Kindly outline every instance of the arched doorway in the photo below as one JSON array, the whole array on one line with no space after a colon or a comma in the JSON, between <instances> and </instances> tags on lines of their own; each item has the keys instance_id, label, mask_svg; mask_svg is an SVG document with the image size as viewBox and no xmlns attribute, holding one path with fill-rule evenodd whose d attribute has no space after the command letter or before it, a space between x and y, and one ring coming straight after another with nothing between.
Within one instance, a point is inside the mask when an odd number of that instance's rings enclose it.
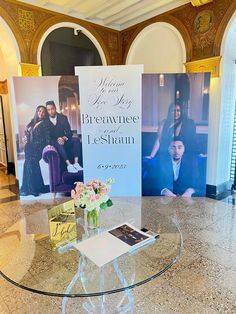
<instances>
[{"instance_id":1,"label":"arched doorway","mask_svg":"<svg viewBox=\"0 0 236 314\"><path fill-rule=\"evenodd\" d=\"M5 144L5 156L7 171L9 173L14 173L14 160L16 160L15 152L16 142L15 135L18 131L14 129L16 119L15 114L15 110L13 110L13 105L11 102L9 95L10 84L9 83L12 76L18 75L19 71L20 53L18 45L16 40L10 28L3 18L0 16L0 32L1 36L0 49L0 66L1 70L0 75L0 81L2 82L6 81L6 87L5 91L0 92L1 100L1 122L1 129L5 134L2 133L1 143L2 143L1 155L4 155L3 148ZM5 137L5 141L3 141L3 137Z\"/></svg>"},{"instance_id":2,"label":"arched doorway","mask_svg":"<svg viewBox=\"0 0 236 314\"><path fill-rule=\"evenodd\" d=\"M43 75L74 75L74 66L89 65L105 65L106 63L105 55L100 45L94 36L84 28L72 23L59 23L48 29L41 39L39 44L37 57L39 65L41 64Z\"/></svg>"},{"instance_id":3,"label":"arched doorway","mask_svg":"<svg viewBox=\"0 0 236 314\"><path fill-rule=\"evenodd\" d=\"M231 180L234 178L235 163L236 157L236 152L234 147L236 142L236 121L233 120L236 116L236 46L231 43L236 43L236 11L228 23L228 24L224 33L221 48L222 61L221 66L222 79L221 90L221 102L219 110L219 135L218 146L217 179L219 183Z\"/></svg>"},{"instance_id":4,"label":"arched doorway","mask_svg":"<svg viewBox=\"0 0 236 314\"><path fill-rule=\"evenodd\" d=\"M148 26L141 31L135 39L132 44L127 55L126 64L144 64L144 71L147 73L174 73L183 72L184 68L184 64L186 61L186 51L185 47L184 42L181 35L177 29L171 25L167 23L162 22L158 22ZM165 39L163 42L163 37Z\"/></svg>"}]
</instances>

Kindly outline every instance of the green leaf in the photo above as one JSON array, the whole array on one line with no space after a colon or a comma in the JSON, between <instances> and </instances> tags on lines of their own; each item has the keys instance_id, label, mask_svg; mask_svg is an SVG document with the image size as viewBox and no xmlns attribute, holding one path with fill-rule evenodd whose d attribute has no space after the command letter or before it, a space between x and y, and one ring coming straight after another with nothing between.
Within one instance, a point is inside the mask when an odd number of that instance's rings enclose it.
<instances>
[{"instance_id":1,"label":"green leaf","mask_svg":"<svg viewBox=\"0 0 236 314\"><path fill-rule=\"evenodd\" d=\"M113 204L112 200L110 198L106 203L108 207L112 206Z\"/></svg>"},{"instance_id":2,"label":"green leaf","mask_svg":"<svg viewBox=\"0 0 236 314\"><path fill-rule=\"evenodd\" d=\"M100 204L100 208L102 209L106 209L107 208L107 204L108 203L104 202Z\"/></svg>"}]
</instances>

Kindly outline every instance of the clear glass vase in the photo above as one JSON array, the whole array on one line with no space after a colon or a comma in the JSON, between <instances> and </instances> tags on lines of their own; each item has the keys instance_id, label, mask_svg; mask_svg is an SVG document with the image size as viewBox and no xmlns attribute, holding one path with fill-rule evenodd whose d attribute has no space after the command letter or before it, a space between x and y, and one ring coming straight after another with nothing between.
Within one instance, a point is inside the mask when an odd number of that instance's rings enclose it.
<instances>
[{"instance_id":1,"label":"clear glass vase","mask_svg":"<svg viewBox=\"0 0 236 314\"><path fill-rule=\"evenodd\" d=\"M99 218L100 214L100 210L96 208L92 209L94 210L88 211L87 212L87 220L88 228L91 229L96 229L100 227L100 220Z\"/></svg>"}]
</instances>

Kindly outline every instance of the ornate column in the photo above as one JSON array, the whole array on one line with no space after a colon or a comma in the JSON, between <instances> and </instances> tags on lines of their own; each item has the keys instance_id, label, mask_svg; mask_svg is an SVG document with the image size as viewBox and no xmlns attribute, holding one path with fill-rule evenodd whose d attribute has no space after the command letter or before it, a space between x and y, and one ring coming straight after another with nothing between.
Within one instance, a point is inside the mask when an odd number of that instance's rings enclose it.
<instances>
[{"instance_id":1,"label":"ornate column","mask_svg":"<svg viewBox=\"0 0 236 314\"><path fill-rule=\"evenodd\" d=\"M200 6L211 2L214 0L192 0L191 3L193 6Z\"/></svg>"},{"instance_id":2,"label":"ornate column","mask_svg":"<svg viewBox=\"0 0 236 314\"><path fill-rule=\"evenodd\" d=\"M220 65L221 56L216 56L218 57L207 58L185 63L186 71L187 72L211 72L211 77L219 77L220 75L219 71Z\"/></svg>"},{"instance_id":3,"label":"ornate column","mask_svg":"<svg viewBox=\"0 0 236 314\"><path fill-rule=\"evenodd\" d=\"M21 75L24 76L40 76L41 74L41 66L37 64L24 63L20 63L21 69Z\"/></svg>"}]
</instances>

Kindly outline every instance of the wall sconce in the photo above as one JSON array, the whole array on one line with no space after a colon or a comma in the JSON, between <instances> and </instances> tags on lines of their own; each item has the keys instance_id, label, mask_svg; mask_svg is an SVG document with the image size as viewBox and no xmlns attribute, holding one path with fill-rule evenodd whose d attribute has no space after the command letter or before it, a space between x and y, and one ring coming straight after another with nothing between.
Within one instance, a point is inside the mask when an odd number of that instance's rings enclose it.
<instances>
[{"instance_id":1,"label":"wall sconce","mask_svg":"<svg viewBox=\"0 0 236 314\"><path fill-rule=\"evenodd\" d=\"M159 77L159 86L162 87L164 86L164 74L160 74Z\"/></svg>"},{"instance_id":2,"label":"wall sconce","mask_svg":"<svg viewBox=\"0 0 236 314\"><path fill-rule=\"evenodd\" d=\"M176 99L179 99L180 97L180 93L178 89L176 92Z\"/></svg>"}]
</instances>

